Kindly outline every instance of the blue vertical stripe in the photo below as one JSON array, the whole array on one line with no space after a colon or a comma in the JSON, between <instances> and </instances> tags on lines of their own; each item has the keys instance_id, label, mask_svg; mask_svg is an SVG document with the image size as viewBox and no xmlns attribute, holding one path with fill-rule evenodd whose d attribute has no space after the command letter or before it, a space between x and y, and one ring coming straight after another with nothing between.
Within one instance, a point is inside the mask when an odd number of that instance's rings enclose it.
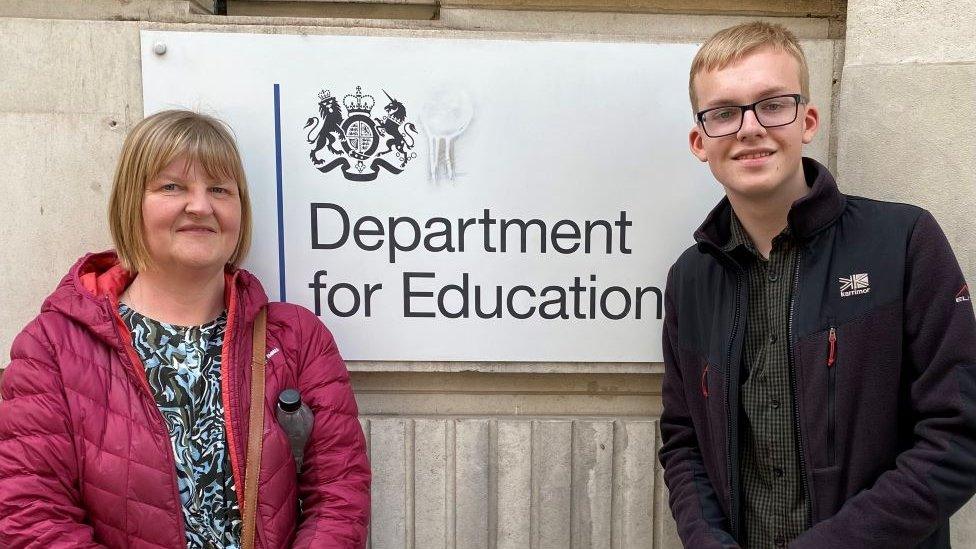
<instances>
[{"instance_id":1,"label":"blue vertical stripe","mask_svg":"<svg viewBox=\"0 0 976 549\"><path fill-rule=\"evenodd\" d=\"M286 298L284 233L282 173L281 136L280 109L280 89L279 84L275 83L274 88L275 145L276 166L277 204L278 238L279 284L279 301L285 302Z\"/></svg>"}]
</instances>

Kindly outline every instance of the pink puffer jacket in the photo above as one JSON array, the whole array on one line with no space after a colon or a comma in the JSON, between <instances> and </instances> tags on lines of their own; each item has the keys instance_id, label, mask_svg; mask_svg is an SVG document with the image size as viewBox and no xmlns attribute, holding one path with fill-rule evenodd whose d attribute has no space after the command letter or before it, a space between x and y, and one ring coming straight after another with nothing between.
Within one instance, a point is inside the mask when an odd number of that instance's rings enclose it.
<instances>
[{"instance_id":1,"label":"pink puffer jacket","mask_svg":"<svg viewBox=\"0 0 976 549\"><path fill-rule=\"evenodd\" d=\"M3 378L0 408L0 548L186 548L173 456L167 428L151 394L128 332L117 313L117 298L130 280L111 251L82 257L44 304L41 313L14 339L10 362ZM266 413L257 516L257 546L267 549L288 547L351 548L364 546L369 512L370 472L355 401L344 365L331 334L311 312L294 304L270 303L268 309ZM254 315L268 300L258 280L242 269L226 275L228 318L222 354L222 385L230 456L239 499L243 499L250 389L251 332ZM287 438L273 418L277 394L289 387L298 388L316 417L301 477L297 477ZM298 496L303 500L302 515L298 517Z\"/></svg>"}]
</instances>

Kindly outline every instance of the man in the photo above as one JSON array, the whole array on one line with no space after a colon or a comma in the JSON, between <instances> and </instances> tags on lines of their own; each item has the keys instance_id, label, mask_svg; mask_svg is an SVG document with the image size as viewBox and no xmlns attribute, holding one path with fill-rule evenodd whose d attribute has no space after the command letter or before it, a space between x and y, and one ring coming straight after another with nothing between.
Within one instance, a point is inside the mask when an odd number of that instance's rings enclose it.
<instances>
[{"instance_id":1,"label":"man","mask_svg":"<svg viewBox=\"0 0 976 549\"><path fill-rule=\"evenodd\" d=\"M695 233L696 244L680 257L669 273L666 300L661 460L680 537L686 547L807 548L949 548L948 518L976 492L976 321L963 275L944 235L929 212L910 205L886 203L841 194L827 168L800 154L818 131L819 113L809 102L807 65L797 39L782 26L756 22L722 30L703 45L691 67L690 92L696 123L690 134L690 148L725 188L726 196Z\"/></svg>"}]
</instances>

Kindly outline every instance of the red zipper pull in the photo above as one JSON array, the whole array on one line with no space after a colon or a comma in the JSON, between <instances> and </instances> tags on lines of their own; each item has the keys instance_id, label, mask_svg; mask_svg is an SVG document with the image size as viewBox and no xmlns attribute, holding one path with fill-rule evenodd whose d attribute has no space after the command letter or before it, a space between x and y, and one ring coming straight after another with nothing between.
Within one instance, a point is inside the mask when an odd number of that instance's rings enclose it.
<instances>
[{"instance_id":1,"label":"red zipper pull","mask_svg":"<svg viewBox=\"0 0 976 549\"><path fill-rule=\"evenodd\" d=\"M829 355L827 361L827 366L832 367L836 361L836 340L837 340L835 327L831 327L829 331Z\"/></svg>"},{"instance_id":2,"label":"red zipper pull","mask_svg":"<svg viewBox=\"0 0 976 549\"><path fill-rule=\"evenodd\" d=\"M709 394L707 384L708 363L706 363L704 368L702 372L701 381L700 388L701 386L701 391L704 397L708 398Z\"/></svg>"}]
</instances>

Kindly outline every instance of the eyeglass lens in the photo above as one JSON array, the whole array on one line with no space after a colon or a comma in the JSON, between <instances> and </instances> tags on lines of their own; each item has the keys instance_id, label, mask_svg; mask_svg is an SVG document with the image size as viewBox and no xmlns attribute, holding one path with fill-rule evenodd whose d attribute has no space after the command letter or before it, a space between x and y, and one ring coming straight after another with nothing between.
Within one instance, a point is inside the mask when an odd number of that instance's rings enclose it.
<instances>
[{"instance_id":1,"label":"eyeglass lens","mask_svg":"<svg viewBox=\"0 0 976 549\"><path fill-rule=\"evenodd\" d=\"M789 124L795 120L798 110L798 102L793 96L768 98L755 104L754 111L758 121L763 127L774 127ZM745 108L740 106L730 106L708 110L703 113L702 120L706 134L712 137L716 137L733 134L739 131L742 121Z\"/></svg>"}]
</instances>

